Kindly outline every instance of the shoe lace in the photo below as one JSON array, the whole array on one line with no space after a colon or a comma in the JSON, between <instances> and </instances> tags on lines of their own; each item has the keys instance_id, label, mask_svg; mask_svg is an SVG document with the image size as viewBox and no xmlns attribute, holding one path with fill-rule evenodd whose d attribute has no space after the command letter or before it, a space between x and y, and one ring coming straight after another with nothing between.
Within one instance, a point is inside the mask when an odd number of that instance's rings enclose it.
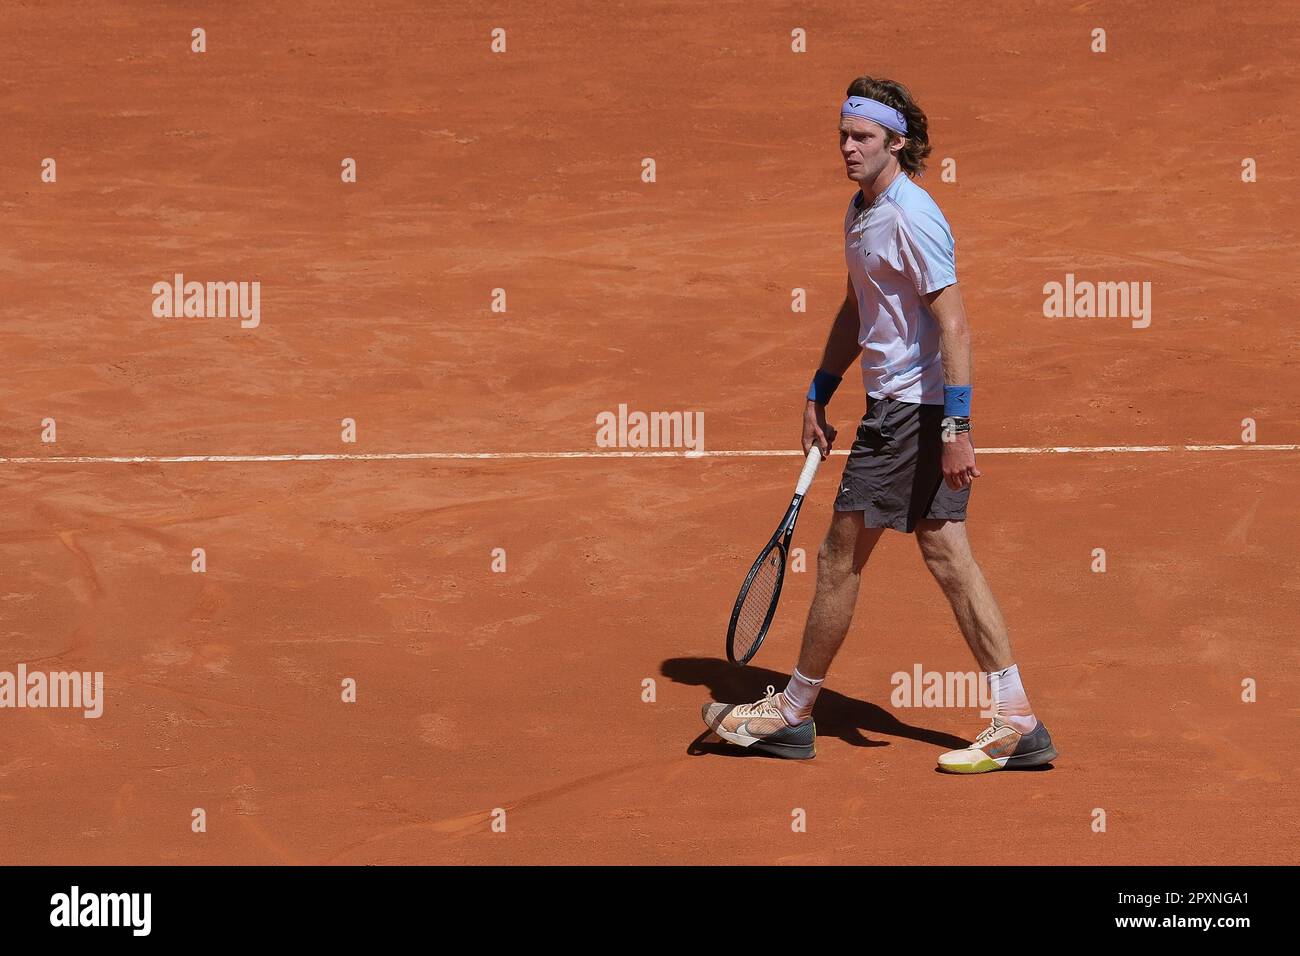
<instances>
[{"instance_id":1,"label":"shoe lace","mask_svg":"<svg viewBox=\"0 0 1300 956\"><path fill-rule=\"evenodd\" d=\"M973 746L979 746L989 741L997 732L1000 728L996 722L994 722L984 729L977 737L974 742Z\"/></svg>"},{"instance_id":2,"label":"shoe lace","mask_svg":"<svg viewBox=\"0 0 1300 956\"><path fill-rule=\"evenodd\" d=\"M759 700L751 704L745 706L744 713L747 716L754 716L762 714L767 709L777 710L776 697L776 691L774 685L768 685L765 695Z\"/></svg>"}]
</instances>

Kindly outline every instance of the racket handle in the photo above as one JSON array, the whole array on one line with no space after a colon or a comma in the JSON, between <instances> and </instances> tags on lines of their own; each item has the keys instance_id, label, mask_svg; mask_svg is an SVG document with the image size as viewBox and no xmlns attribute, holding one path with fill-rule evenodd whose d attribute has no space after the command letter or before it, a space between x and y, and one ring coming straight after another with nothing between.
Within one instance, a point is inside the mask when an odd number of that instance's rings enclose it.
<instances>
[{"instance_id":1,"label":"racket handle","mask_svg":"<svg viewBox=\"0 0 1300 956\"><path fill-rule=\"evenodd\" d=\"M810 486L821 462L821 452L815 444L809 452L798 481L795 494L802 497Z\"/></svg>"}]
</instances>

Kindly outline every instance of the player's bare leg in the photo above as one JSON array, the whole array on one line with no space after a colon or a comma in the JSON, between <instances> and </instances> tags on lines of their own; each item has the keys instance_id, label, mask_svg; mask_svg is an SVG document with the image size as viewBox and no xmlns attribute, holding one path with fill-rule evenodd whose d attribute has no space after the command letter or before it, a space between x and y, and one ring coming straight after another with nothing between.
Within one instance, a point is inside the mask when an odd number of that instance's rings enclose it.
<instances>
[{"instance_id":1,"label":"player's bare leg","mask_svg":"<svg viewBox=\"0 0 1300 956\"><path fill-rule=\"evenodd\" d=\"M917 524L916 535L924 561L940 586L954 611L958 625L980 668L988 673L995 711L992 724L969 747L939 756L939 768L952 772L977 773L1007 768L1039 766L1058 756L1047 730L1033 713L1023 687L1018 666L1014 664L1005 622L995 599L971 551L963 522L925 519Z\"/></svg>"},{"instance_id":2,"label":"player's bare leg","mask_svg":"<svg viewBox=\"0 0 1300 956\"><path fill-rule=\"evenodd\" d=\"M849 629L858 597L862 571L883 531L879 528L865 528L862 511L834 512L830 528L818 552L816 589L806 622L797 670L808 678L819 680L824 678Z\"/></svg>"},{"instance_id":3,"label":"player's bare leg","mask_svg":"<svg viewBox=\"0 0 1300 956\"><path fill-rule=\"evenodd\" d=\"M826 673L850 626L863 568L883 530L863 528L863 512L835 512L830 529L819 551L816 591L805 628L799 664L786 689L778 694L772 686L759 701L744 705L709 703L702 708L703 721L719 736L730 742L779 756L804 759L815 756L815 727L812 720L812 707Z\"/></svg>"},{"instance_id":4,"label":"player's bare leg","mask_svg":"<svg viewBox=\"0 0 1300 956\"><path fill-rule=\"evenodd\" d=\"M987 582L971 550L963 522L926 519L919 522L915 531L917 541L926 564L952 607L959 627L981 669L986 672L999 671L1013 664L1010 642L1003 616Z\"/></svg>"},{"instance_id":5,"label":"player's bare leg","mask_svg":"<svg viewBox=\"0 0 1300 956\"><path fill-rule=\"evenodd\" d=\"M884 529L864 527L863 511L836 511L818 554L816 590L806 623L798 663L784 691L775 696L775 705L787 723L794 725L811 719L815 702L833 660L842 645L851 623L859 592L862 572Z\"/></svg>"}]
</instances>

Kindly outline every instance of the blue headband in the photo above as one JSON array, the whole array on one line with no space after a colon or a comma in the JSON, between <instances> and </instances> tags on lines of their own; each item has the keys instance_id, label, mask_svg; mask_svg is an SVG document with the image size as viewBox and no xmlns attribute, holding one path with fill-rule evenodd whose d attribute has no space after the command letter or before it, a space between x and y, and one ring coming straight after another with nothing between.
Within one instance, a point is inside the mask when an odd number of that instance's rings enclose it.
<instances>
[{"instance_id":1,"label":"blue headband","mask_svg":"<svg viewBox=\"0 0 1300 956\"><path fill-rule=\"evenodd\" d=\"M907 124L905 118L901 112L878 101L861 97L849 97L844 103L841 110L841 116L854 116L870 120L905 136L907 135Z\"/></svg>"}]
</instances>

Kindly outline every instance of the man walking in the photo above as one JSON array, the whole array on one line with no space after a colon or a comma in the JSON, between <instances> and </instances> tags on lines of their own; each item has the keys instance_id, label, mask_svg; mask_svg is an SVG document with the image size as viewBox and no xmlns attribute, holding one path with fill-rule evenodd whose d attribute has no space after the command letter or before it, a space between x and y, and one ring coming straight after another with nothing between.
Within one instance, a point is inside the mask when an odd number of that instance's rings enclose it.
<instances>
[{"instance_id":1,"label":"man walking","mask_svg":"<svg viewBox=\"0 0 1300 956\"><path fill-rule=\"evenodd\" d=\"M981 670L988 673L996 712L991 723L969 747L939 755L940 770L971 773L1046 764L1058 756L1047 730L1031 710L998 605L970 549L964 525L972 481L980 476L970 438L971 365L969 329L957 283L953 236L936 203L910 178L921 174L930 151L927 118L905 87L893 81L865 76L853 80L841 110L840 147L848 178L858 184L844 221L848 287L808 395L802 433L805 454L816 444L826 456L836 434L825 418L825 405L859 354L868 403L844 470L831 526L819 551L816 590L806 625L798 664L785 690L747 705L706 704L702 716L713 731L733 743L787 757L813 757L815 752L814 702L850 626L863 569L885 529L914 534L927 565L953 608L958 624Z\"/></svg>"}]
</instances>

